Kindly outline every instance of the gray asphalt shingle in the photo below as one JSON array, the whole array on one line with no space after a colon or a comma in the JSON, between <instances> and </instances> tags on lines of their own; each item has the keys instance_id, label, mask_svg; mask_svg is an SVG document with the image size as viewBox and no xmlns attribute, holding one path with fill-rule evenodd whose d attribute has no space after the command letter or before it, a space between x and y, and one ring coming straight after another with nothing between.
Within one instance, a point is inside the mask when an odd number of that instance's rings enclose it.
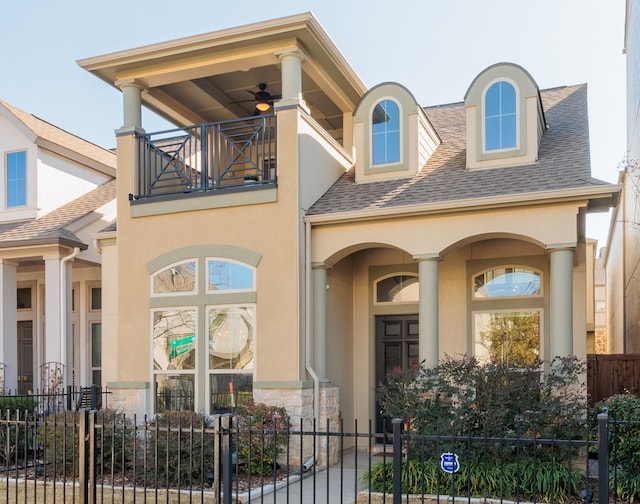
<instances>
[{"instance_id":1,"label":"gray asphalt shingle","mask_svg":"<svg viewBox=\"0 0 640 504\"><path fill-rule=\"evenodd\" d=\"M538 162L533 164L486 169L466 170L465 126L465 109L463 103L459 103L425 108L427 114L441 137L442 142L418 174L410 178L356 184L353 167L343 175L308 211L308 215L316 215L392 208L418 204L447 202L454 206L457 200L481 199L488 197L607 185L606 182L591 177L590 164L587 107L587 86L583 84L545 90L540 93L548 126L540 145Z\"/></svg>"}]
</instances>

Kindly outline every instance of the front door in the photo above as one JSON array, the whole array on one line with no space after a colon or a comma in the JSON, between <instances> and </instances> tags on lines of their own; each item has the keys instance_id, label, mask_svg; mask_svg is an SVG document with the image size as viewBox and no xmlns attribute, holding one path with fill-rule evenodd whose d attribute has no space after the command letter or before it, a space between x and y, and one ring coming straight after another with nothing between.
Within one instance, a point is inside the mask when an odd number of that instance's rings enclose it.
<instances>
[{"instance_id":1,"label":"front door","mask_svg":"<svg viewBox=\"0 0 640 504\"><path fill-rule=\"evenodd\" d=\"M18 360L17 366L18 376L18 389L17 393L20 395L26 395L33 390L33 325L32 321L19 321L17 324L17 338Z\"/></svg>"},{"instance_id":2,"label":"front door","mask_svg":"<svg viewBox=\"0 0 640 504\"><path fill-rule=\"evenodd\" d=\"M389 378L397 375L412 367L417 367L419 363L418 343L419 339L419 330L418 315L412 315L376 316L376 387L383 383ZM383 432L385 418L381 413L379 404L376 399L376 426L377 432ZM391 428L390 422L386 430Z\"/></svg>"}]
</instances>

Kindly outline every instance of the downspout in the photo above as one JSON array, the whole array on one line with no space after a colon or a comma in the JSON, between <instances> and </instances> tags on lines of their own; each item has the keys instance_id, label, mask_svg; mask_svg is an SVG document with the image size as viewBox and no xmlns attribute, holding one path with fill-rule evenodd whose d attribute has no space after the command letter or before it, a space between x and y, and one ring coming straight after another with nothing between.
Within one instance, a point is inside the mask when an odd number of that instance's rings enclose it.
<instances>
[{"instance_id":1,"label":"downspout","mask_svg":"<svg viewBox=\"0 0 640 504\"><path fill-rule=\"evenodd\" d=\"M72 260L77 256L80 251L80 247L74 247L73 252L67 256L62 258L60 265L60 304L61 308L60 319L60 332L61 354L67 366L70 364L67 361L66 321L66 281L65 266L67 262ZM63 372L63 391L66 387L67 383L67 372Z\"/></svg>"},{"instance_id":2,"label":"downspout","mask_svg":"<svg viewBox=\"0 0 640 504\"><path fill-rule=\"evenodd\" d=\"M311 223L305 221L305 347L305 353L306 357L305 368L311 377L313 382L313 388L314 392L313 405L315 425L316 430L320 427L320 380L313 367L311 352L312 345L311 338L312 309L311 282ZM315 462L312 458L304 463L304 467L308 470ZM318 436L316 436L316 445L318 442ZM318 446L315 448L317 453Z\"/></svg>"}]
</instances>

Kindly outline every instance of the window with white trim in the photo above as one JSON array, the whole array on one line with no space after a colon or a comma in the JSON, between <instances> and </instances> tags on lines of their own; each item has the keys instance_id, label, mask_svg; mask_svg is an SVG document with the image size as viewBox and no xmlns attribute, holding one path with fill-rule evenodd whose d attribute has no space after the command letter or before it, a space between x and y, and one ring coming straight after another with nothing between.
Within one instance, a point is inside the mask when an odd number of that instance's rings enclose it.
<instances>
[{"instance_id":1,"label":"window with white trim","mask_svg":"<svg viewBox=\"0 0 640 504\"><path fill-rule=\"evenodd\" d=\"M414 274L392 274L379 279L374 284L375 304L396 303L417 303L419 299L419 287L418 276Z\"/></svg>"},{"instance_id":2,"label":"window with white trim","mask_svg":"<svg viewBox=\"0 0 640 504\"><path fill-rule=\"evenodd\" d=\"M9 208L23 207L27 205L27 162L26 151L8 152L5 157L5 167L6 207Z\"/></svg>"},{"instance_id":3,"label":"window with white trim","mask_svg":"<svg viewBox=\"0 0 640 504\"><path fill-rule=\"evenodd\" d=\"M372 165L382 165L400 162L401 154L400 107L395 101L388 99L384 99L377 103L373 108L371 121L372 133Z\"/></svg>"},{"instance_id":4,"label":"window with white trim","mask_svg":"<svg viewBox=\"0 0 640 504\"><path fill-rule=\"evenodd\" d=\"M510 265L494 267L475 274L472 279L472 315L474 354L480 361L490 361L516 365L534 365L542 358L541 347L541 336L543 304L541 273L531 268Z\"/></svg>"},{"instance_id":5,"label":"window with white trim","mask_svg":"<svg viewBox=\"0 0 640 504\"><path fill-rule=\"evenodd\" d=\"M155 411L203 409L210 414L227 412L251 399L253 386L255 323L255 268L236 260L218 257L200 257L177 262L160 269L151 275L151 293L155 305L152 311L153 368L155 397ZM206 404L197 405L198 388L205 391ZM205 276L203 289L198 281L201 270ZM250 302L239 302L244 297Z\"/></svg>"},{"instance_id":6,"label":"window with white trim","mask_svg":"<svg viewBox=\"0 0 640 504\"><path fill-rule=\"evenodd\" d=\"M517 97L515 88L511 83L501 80L492 84L487 90L484 97L484 143L486 151L509 149L517 148Z\"/></svg>"}]
</instances>

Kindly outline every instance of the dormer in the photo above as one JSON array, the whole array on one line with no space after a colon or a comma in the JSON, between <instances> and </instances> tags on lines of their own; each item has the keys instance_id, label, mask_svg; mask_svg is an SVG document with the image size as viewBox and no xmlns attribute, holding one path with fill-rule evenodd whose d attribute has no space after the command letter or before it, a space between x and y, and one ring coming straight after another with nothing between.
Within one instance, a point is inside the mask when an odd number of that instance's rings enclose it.
<instances>
[{"instance_id":1,"label":"dormer","mask_svg":"<svg viewBox=\"0 0 640 504\"><path fill-rule=\"evenodd\" d=\"M538 158L539 145L546 126L543 110L538 87L529 73L520 66L509 63L498 63L487 68L476 77L468 89L465 97L466 121L467 169L491 168L535 163Z\"/></svg>"},{"instance_id":2,"label":"dormer","mask_svg":"<svg viewBox=\"0 0 640 504\"><path fill-rule=\"evenodd\" d=\"M403 86L396 83L382 83L369 90L360 101L354 112L354 147L356 155L356 182L360 183L390 179L407 178L415 175L424 165L440 142L439 136L422 108L418 104L412 94Z\"/></svg>"}]
</instances>

